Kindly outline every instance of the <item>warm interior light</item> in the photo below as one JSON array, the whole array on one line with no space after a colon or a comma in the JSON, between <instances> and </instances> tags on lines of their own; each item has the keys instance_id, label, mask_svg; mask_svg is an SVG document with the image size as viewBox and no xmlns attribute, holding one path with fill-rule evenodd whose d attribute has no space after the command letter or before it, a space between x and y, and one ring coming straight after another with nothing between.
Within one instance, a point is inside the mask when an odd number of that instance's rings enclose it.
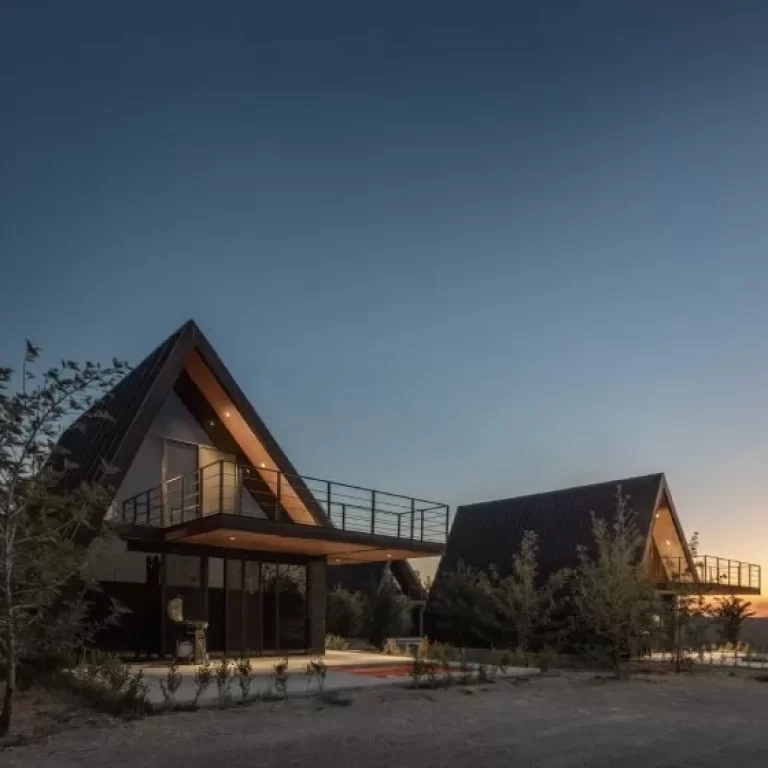
<instances>
[{"instance_id":1,"label":"warm interior light","mask_svg":"<svg viewBox=\"0 0 768 768\"><path fill-rule=\"evenodd\" d=\"M231 415L229 411L225 411L224 414L224 415L226 418L230 418L230 414Z\"/></svg>"},{"instance_id":2,"label":"warm interior light","mask_svg":"<svg viewBox=\"0 0 768 768\"><path fill-rule=\"evenodd\" d=\"M656 518L658 519L660 517L660 513L657 512L655 515Z\"/></svg>"},{"instance_id":3,"label":"warm interior light","mask_svg":"<svg viewBox=\"0 0 768 768\"><path fill-rule=\"evenodd\" d=\"M235 541L236 539L236 537L234 536L230 536L229 539L231 541Z\"/></svg>"},{"instance_id":4,"label":"warm interior light","mask_svg":"<svg viewBox=\"0 0 768 768\"><path fill-rule=\"evenodd\" d=\"M389 553L387 553L386 557L389 559L393 558L391 557L393 556Z\"/></svg>"},{"instance_id":5,"label":"warm interior light","mask_svg":"<svg viewBox=\"0 0 768 768\"><path fill-rule=\"evenodd\" d=\"M266 468L266 464L263 462L260 463L260 468L264 469Z\"/></svg>"},{"instance_id":6,"label":"warm interior light","mask_svg":"<svg viewBox=\"0 0 768 768\"><path fill-rule=\"evenodd\" d=\"M671 546L671 542L670 540L666 540L665 543L667 547Z\"/></svg>"}]
</instances>

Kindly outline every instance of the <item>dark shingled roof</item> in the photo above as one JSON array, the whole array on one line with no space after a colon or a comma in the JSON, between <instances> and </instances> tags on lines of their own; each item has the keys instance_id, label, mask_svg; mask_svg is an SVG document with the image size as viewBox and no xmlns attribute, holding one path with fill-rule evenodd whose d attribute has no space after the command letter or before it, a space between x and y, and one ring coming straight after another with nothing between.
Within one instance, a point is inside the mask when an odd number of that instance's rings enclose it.
<instances>
[{"instance_id":1,"label":"dark shingled roof","mask_svg":"<svg viewBox=\"0 0 768 768\"><path fill-rule=\"evenodd\" d=\"M329 564L327 580L328 588L333 589L337 586L350 591L368 592L372 586L379 585L387 563L364 563L356 565L342 565L334 566ZM416 573L408 561L394 561L389 564L391 572L405 596L418 600L426 599L426 593Z\"/></svg>"},{"instance_id":2,"label":"dark shingled roof","mask_svg":"<svg viewBox=\"0 0 768 768\"><path fill-rule=\"evenodd\" d=\"M503 575L508 575L513 555L518 551L524 531L531 530L538 536L540 576L544 579L559 569L576 565L576 547L580 545L594 552L591 511L599 518L611 521L615 515L617 486L621 485L622 493L629 496L629 506L634 512L641 535L647 536L651 528L652 518L662 493L666 492L673 516L679 527L663 473L647 475L519 497L460 506L457 510L445 552L435 580L439 580L441 572L454 568L460 560L470 566L486 568L492 565Z\"/></svg>"},{"instance_id":3,"label":"dark shingled roof","mask_svg":"<svg viewBox=\"0 0 768 768\"><path fill-rule=\"evenodd\" d=\"M66 474L64 488L74 488L84 483L102 482L116 492L160 409L182 372L188 355L196 351L214 375L244 419L265 447L278 467L306 501L318 524L332 526L319 504L311 504L312 496L294 467L194 321L189 320L164 341L114 387L94 408L106 410L114 420L79 418L85 430L69 429L62 435L59 444L69 451L68 458L77 464L77 468ZM116 469L113 474L104 475L104 463Z\"/></svg>"}]
</instances>

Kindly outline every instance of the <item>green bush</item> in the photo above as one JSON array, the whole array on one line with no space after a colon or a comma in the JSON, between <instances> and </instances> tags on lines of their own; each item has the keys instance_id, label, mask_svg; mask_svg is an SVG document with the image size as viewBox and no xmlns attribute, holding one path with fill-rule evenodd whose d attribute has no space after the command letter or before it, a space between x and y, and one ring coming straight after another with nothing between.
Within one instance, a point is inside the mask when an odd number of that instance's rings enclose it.
<instances>
[{"instance_id":1,"label":"green bush","mask_svg":"<svg viewBox=\"0 0 768 768\"><path fill-rule=\"evenodd\" d=\"M348 649L348 642L344 637L333 634L327 634L325 638L325 646L326 650L330 650L343 651Z\"/></svg>"},{"instance_id":2,"label":"green bush","mask_svg":"<svg viewBox=\"0 0 768 768\"><path fill-rule=\"evenodd\" d=\"M364 625L365 609L365 597L360 593L347 590L337 586L328 593L326 613L326 629L329 634L347 638L359 637Z\"/></svg>"},{"instance_id":3,"label":"green bush","mask_svg":"<svg viewBox=\"0 0 768 768\"><path fill-rule=\"evenodd\" d=\"M410 606L408 600L396 590L390 579L385 574L378 586L368 597L366 615L366 638L378 648L383 648L388 638L395 638L404 635L410 627Z\"/></svg>"}]
</instances>

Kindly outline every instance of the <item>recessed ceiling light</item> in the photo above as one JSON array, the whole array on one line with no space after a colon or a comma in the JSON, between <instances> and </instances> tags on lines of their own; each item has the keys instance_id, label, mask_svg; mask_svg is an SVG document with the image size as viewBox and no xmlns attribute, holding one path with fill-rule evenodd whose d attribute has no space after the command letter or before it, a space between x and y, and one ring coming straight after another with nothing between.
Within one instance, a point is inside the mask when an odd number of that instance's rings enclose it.
<instances>
[{"instance_id":1,"label":"recessed ceiling light","mask_svg":"<svg viewBox=\"0 0 768 768\"><path fill-rule=\"evenodd\" d=\"M386 557L389 559L393 558L391 557L393 556L389 553L387 553Z\"/></svg>"},{"instance_id":2,"label":"recessed ceiling light","mask_svg":"<svg viewBox=\"0 0 768 768\"><path fill-rule=\"evenodd\" d=\"M230 413L229 411L225 411L224 414L225 417L228 418L230 417Z\"/></svg>"},{"instance_id":3,"label":"recessed ceiling light","mask_svg":"<svg viewBox=\"0 0 768 768\"><path fill-rule=\"evenodd\" d=\"M231 541L235 541L236 539L236 537L234 536L230 536L229 539Z\"/></svg>"},{"instance_id":4,"label":"recessed ceiling light","mask_svg":"<svg viewBox=\"0 0 768 768\"><path fill-rule=\"evenodd\" d=\"M666 540L665 543L667 547L671 546L671 544L670 540Z\"/></svg>"},{"instance_id":5,"label":"recessed ceiling light","mask_svg":"<svg viewBox=\"0 0 768 768\"><path fill-rule=\"evenodd\" d=\"M660 517L660 513L657 512L655 515L656 518L658 519Z\"/></svg>"},{"instance_id":6,"label":"recessed ceiling light","mask_svg":"<svg viewBox=\"0 0 768 768\"><path fill-rule=\"evenodd\" d=\"M259 466L263 469L266 468L266 464L263 462L261 462Z\"/></svg>"},{"instance_id":7,"label":"recessed ceiling light","mask_svg":"<svg viewBox=\"0 0 768 768\"><path fill-rule=\"evenodd\" d=\"M340 562L340 558L335 558L335 562L338 563Z\"/></svg>"}]
</instances>

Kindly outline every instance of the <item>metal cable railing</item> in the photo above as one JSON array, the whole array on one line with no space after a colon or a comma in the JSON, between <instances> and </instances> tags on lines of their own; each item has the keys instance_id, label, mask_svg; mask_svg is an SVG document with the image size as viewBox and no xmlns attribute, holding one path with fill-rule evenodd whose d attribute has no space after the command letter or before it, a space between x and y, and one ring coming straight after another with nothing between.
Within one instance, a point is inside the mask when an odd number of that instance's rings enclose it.
<instances>
[{"instance_id":1,"label":"metal cable railing","mask_svg":"<svg viewBox=\"0 0 768 768\"><path fill-rule=\"evenodd\" d=\"M712 556L697 555L693 557L694 568L693 572L685 557L661 557L662 562L669 580L675 583L700 583L708 586L737 587L760 590L761 586L761 569L759 565L731 559Z\"/></svg>"},{"instance_id":2,"label":"metal cable railing","mask_svg":"<svg viewBox=\"0 0 768 768\"><path fill-rule=\"evenodd\" d=\"M171 479L162 484L124 500L120 511L123 522L144 526L167 527L212 514L221 513L268 518L274 521L299 522L314 510L322 510L336 528L412 540L446 543L449 524L449 506L440 503L307 476L290 475L264 467L256 468L229 461L218 461L200 468L194 472Z\"/></svg>"}]
</instances>

